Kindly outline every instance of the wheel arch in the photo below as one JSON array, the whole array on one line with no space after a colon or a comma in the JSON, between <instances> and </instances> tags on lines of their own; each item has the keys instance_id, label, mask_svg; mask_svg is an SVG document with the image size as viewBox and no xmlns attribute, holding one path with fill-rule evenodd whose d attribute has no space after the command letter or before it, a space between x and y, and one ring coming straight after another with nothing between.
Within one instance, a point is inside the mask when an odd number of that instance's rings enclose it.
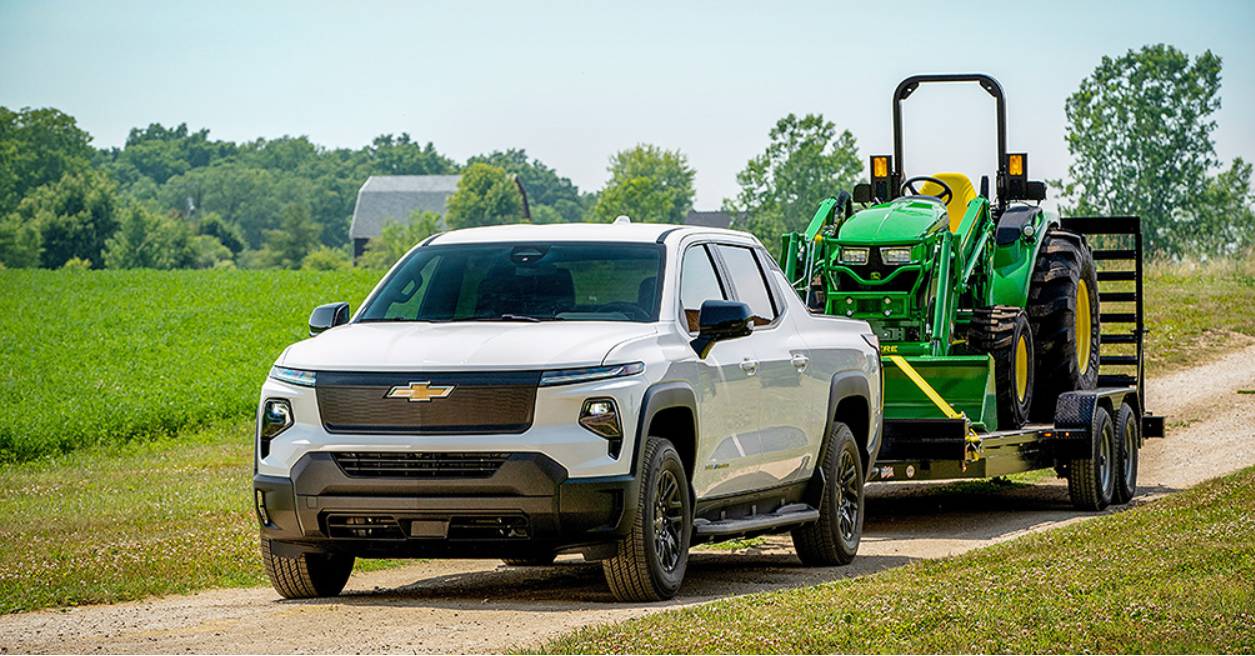
<instances>
[{"instance_id":1,"label":"wheel arch","mask_svg":"<svg viewBox=\"0 0 1255 656\"><path fill-rule=\"evenodd\" d=\"M841 422L849 426L854 435L864 466L864 471L870 471L876 460L880 445L880 427L877 423L875 410L871 404L871 384L862 370L845 370L834 375L830 383L827 418L820 458L828 446L828 440L835 422Z\"/></svg>"},{"instance_id":2,"label":"wheel arch","mask_svg":"<svg viewBox=\"0 0 1255 656\"><path fill-rule=\"evenodd\" d=\"M680 381L656 383L645 392L642 403L640 416L637 426L631 471L634 480L638 480L641 471L645 439L650 436L664 437L671 442L680 456L691 484L695 466L698 429L698 419L696 395L687 383Z\"/></svg>"}]
</instances>

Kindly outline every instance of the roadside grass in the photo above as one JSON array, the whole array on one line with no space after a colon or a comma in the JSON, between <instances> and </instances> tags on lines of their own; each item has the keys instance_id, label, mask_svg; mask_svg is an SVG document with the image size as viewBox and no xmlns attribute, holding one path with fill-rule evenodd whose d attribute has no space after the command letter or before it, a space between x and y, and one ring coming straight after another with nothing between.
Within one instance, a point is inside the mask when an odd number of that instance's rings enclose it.
<instances>
[{"instance_id":1,"label":"roadside grass","mask_svg":"<svg viewBox=\"0 0 1255 656\"><path fill-rule=\"evenodd\" d=\"M1014 653L1251 653L1255 648L1255 471L1255 467L1123 512L944 559L924 561L873 575L811 587L735 598L602 627L585 629L547 644L536 653Z\"/></svg>"},{"instance_id":2,"label":"roadside grass","mask_svg":"<svg viewBox=\"0 0 1255 656\"><path fill-rule=\"evenodd\" d=\"M285 346L304 337L308 314L317 304L344 299L359 305L380 275L378 271L315 272L295 271L88 271L0 270L0 399L0 462L25 461L90 445L172 435L223 418L252 417L263 376Z\"/></svg>"},{"instance_id":3,"label":"roadside grass","mask_svg":"<svg viewBox=\"0 0 1255 656\"><path fill-rule=\"evenodd\" d=\"M251 507L252 420L220 421L180 436L91 447L34 462L0 466L0 615L49 607L114 602L214 587L266 585L258 548L258 526ZM391 566L393 561L359 561L359 571Z\"/></svg>"},{"instance_id":4,"label":"roadside grass","mask_svg":"<svg viewBox=\"0 0 1255 656\"><path fill-rule=\"evenodd\" d=\"M1147 376L1155 376L1188 366L1194 366L1214 360L1223 354L1255 343L1255 251L1245 256L1202 263L1186 262L1150 262L1144 269L1144 305L1149 333L1146 338Z\"/></svg>"}]
</instances>

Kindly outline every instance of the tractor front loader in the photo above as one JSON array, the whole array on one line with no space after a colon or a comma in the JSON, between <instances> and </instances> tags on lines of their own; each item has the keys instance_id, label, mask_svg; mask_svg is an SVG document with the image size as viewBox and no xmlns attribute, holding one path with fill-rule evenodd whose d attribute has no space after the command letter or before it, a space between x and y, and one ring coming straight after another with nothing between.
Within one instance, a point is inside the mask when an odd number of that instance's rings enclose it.
<instances>
[{"instance_id":1,"label":"tractor front loader","mask_svg":"<svg viewBox=\"0 0 1255 656\"><path fill-rule=\"evenodd\" d=\"M781 265L815 312L869 321L880 340L884 367L884 442L875 479L919 479L994 476L1051 466L1078 483L1073 498L1079 507L1103 507L1118 497L1113 480L1123 471L1136 475L1136 450L1145 435L1162 434L1162 419L1145 415L1141 393L1140 234L1137 221L1060 219L1037 204L1046 197L1046 184L1027 179L1028 154L1006 152L1006 101L1000 83L987 75L916 75L899 84L893 98L894 156L872 156L869 182L822 202L805 232L783 235ZM977 82L997 103L996 196L991 196L989 176L982 176L978 188L961 172L908 177L904 174L901 105L923 83ZM1114 230L1137 240L1134 256L1138 294L1112 297L1137 304L1135 327L1115 341L1138 345L1136 358L1103 360L1098 267L1085 235ZM1137 365L1137 375L1126 380L1099 380L1102 363ZM1121 431L1138 436L1130 449L1116 449L1116 419L1122 417ZM1098 411L1105 413L1112 427L1104 438ZM1100 382L1128 383L1100 389ZM1135 421L1120 413L1127 405ZM1086 398L1082 411L1070 410ZM1093 485L1079 485L1087 475Z\"/></svg>"}]
</instances>

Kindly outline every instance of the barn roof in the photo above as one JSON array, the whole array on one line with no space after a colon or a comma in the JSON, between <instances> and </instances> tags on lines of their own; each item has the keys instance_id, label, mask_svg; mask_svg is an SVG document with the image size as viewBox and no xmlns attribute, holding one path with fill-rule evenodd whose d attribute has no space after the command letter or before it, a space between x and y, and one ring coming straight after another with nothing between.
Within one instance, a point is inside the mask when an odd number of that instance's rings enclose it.
<instances>
[{"instance_id":1,"label":"barn roof","mask_svg":"<svg viewBox=\"0 0 1255 656\"><path fill-rule=\"evenodd\" d=\"M359 191L350 230L350 239L364 239L381 236L384 223L390 218L404 223L413 210L433 211L443 214L447 208L447 198L456 191L461 175L401 175L397 176L371 176L363 185Z\"/></svg>"}]
</instances>

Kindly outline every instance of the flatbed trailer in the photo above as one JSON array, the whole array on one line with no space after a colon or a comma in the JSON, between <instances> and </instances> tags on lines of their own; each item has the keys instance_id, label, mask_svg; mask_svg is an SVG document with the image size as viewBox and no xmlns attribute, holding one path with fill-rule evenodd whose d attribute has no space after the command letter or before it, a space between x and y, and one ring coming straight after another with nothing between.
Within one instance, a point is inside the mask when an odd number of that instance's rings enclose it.
<instances>
[{"instance_id":1,"label":"flatbed trailer","mask_svg":"<svg viewBox=\"0 0 1255 656\"><path fill-rule=\"evenodd\" d=\"M1014 430L976 431L965 417L930 419L884 419L881 453L868 481L899 481L986 478L1050 468L1072 481L1075 468L1094 467L1101 482L1115 476L1112 495L1104 501L1102 491L1084 490L1078 481L1071 485L1073 500L1079 507L1098 509L1110 503L1126 502L1136 489L1137 453L1145 439L1164 435L1163 418L1147 413L1144 392L1144 325L1142 269L1143 247L1139 217L1074 217L1061 219L1062 228L1083 235L1097 247L1091 250L1100 268L1097 273L1102 347L1097 389L1067 392L1057 398L1053 424L1030 424ZM883 357L884 367L909 367L901 358ZM935 392L944 398L945 389Z\"/></svg>"}]
</instances>

